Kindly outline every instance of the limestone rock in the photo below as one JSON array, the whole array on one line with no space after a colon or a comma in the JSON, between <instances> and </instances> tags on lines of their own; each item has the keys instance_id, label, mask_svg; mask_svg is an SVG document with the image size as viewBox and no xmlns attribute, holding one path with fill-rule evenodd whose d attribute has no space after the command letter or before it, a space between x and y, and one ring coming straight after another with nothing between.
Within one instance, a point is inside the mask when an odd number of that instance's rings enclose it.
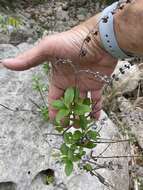
<instances>
[{"instance_id":1,"label":"limestone rock","mask_svg":"<svg viewBox=\"0 0 143 190\"><path fill-rule=\"evenodd\" d=\"M2 33L0 33L0 44L8 44L9 42L9 37L6 35Z\"/></svg>"},{"instance_id":2,"label":"limestone rock","mask_svg":"<svg viewBox=\"0 0 143 190\"><path fill-rule=\"evenodd\" d=\"M120 91L125 92L123 93L127 92L130 92L137 88L138 84L139 81L141 77L141 73L137 65L130 66L129 62L127 61L119 61L113 73L114 74L118 77L119 80L114 82L114 86L119 89L120 87ZM123 75L120 71L120 68L123 68L124 69L124 73ZM129 66L129 68L126 68L125 65Z\"/></svg>"},{"instance_id":3,"label":"limestone rock","mask_svg":"<svg viewBox=\"0 0 143 190\"><path fill-rule=\"evenodd\" d=\"M62 8L65 12L66 11L69 9L69 3L66 2L62 4Z\"/></svg>"},{"instance_id":4,"label":"limestone rock","mask_svg":"<svg viewBox=\"0 0 143 190\"><path fill-rule=\"evenodd\" d=\"M122 119L126 126L129 127L132 133L136 138L139 144L142 148L143 150L143 132L142 134L143 128L143 109L142 109L138 107L133 106L128 100L122 97L118 98L118 101L119 107L121 111Z\"/></svg>"}]
</instances>

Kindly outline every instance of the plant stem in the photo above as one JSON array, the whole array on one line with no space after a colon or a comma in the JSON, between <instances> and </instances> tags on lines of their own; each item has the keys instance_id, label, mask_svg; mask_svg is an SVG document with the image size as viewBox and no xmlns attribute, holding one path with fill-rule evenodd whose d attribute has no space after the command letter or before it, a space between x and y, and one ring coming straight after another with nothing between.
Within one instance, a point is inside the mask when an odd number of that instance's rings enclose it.
<instances>
[{"instance_id":1,"label":"plant stem","mask_svg":"<svg viewBox=\"0 0 143 190\"><path fill-rule=\"evenodd\" d=\"M120 156L116 155L118 156L93 156L92 158L96 159L99 158L106 159L110 159L114 158L112 159L125 158L143 158L143 156L137 156L133 155L135 156L131 155L132 156L124 155L126 156L122 155L124 156Z\"/></svg>"}]
</instances>

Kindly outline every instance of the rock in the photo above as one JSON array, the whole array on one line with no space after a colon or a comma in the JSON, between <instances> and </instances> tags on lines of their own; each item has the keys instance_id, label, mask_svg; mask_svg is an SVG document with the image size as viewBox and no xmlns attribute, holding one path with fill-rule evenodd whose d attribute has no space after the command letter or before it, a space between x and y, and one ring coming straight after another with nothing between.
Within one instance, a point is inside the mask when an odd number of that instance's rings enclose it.
<instances>
[{"instance_id":1,"label":"rock","mask_svg":"<svg viewBox=\"0 0 143 190\"><path fill-rule=\"evenodd\" d=\"M53 11L50 7L50 9L48 9L46 13L48 17L49 16L53 16Z\"/></svg>"},{"instance_id":2,"label":"rock","mask_svg":"<svg viewBox=\"0 0 143 190\"><path fill-rule=\"evenodd\" d=\"M88 3L87 2L86 0L81 0L83 1L78 0L77 3L80 8L80 6L84 6Z\"/></svg>"},{"instance_id":3,"label":"rock","mask_svg":"<svg viewBox=\"0 0 143 190\"><path fill-rule=\"evenodd\" d=\"M33 44L28 44L25 42L26 43L22 43L17 46L19 53L23 53L22 52L27 50L33 47Z\"/></svg>"},{"instance_id":4,"label":"rock","mask_svg":"<svg viewBox=\"0 0 143 190\"><path fill-rule=\"evenodd\" d=\"M4 182L0 183L0 190L16 190L16 185L14 183L10 182L5 182L3 183Z\"/></svg>"},{"instance_id":5,"label":"rock","mask_svg":"<svg viewBox=\"0 0 143 190\"><path fill-rule=\"evenodd\" d=\"M27 95L28 91L32 91L30 85L27 83L31 84L32 75L38 70L38 68L34 71L19 72L9 71L3 68L0 71L1 98L0 99L1 104L6 105L14 109L18 106L20 110L25 109L30 111L24 111L16 112L8 110L3 109L3 107L0 107L0 116L1 114L0 123L2 129L0 133L0 169L1 176L0 177L0 182L4 183L9 182L16 184L16 190L23 190L30 189L30 185L32 181L32 179L36 176L38 172L48 167L48 160L50 148L48 148L48 145L44 140L42 136L47 131L48 133L49 127L48 129L49 124L43 124L40 118L37 114L33 114L31 110L33 105L29 102L29 98L32 98L32 94ZM12 53L14 57L14 55L18 53L18 48L13 48L9 44L7 48L4 44L1 49L5 46L6 53L2 57L9 57ZM0 54L4 54L1 50ZM7 119L3 119L7 116ZM4 94L7 93L6 97ZM42 134L40 131L43 130ZM44 127L44 130L41 129ZM36 118L32 118L36 116ZM34 123L38 123L35 125ZM14 50L17 49L17 51ZM37 121L35 119L37 118Z\"/></svg>"},{"instance_id":6,"label":"rock","mask_svg":"<svg viewBox=\"0 0 143 190\"><path fill-rule=\"evenodd\" d=\"M119 80L118 81L114 81L114 86L123 93L128 92L130 92L136 89L141 78L141 72L138 67L137 65L133 65L132 67L128 61L119 61L113 73L114 74L118 77ZM120 68L123 68L124 69L124 73L123 74L120 72ZM125 68L125 65L129 66L129 68Z\"/></svg>"},{"instance_id":7,"label":"rock","mask_svg":"<svg viewBox=\"0 0 143 190\"><path fill-rule=\"evenodd\" d=\"M126 127L130 129L131 130L131 134L135 137L141 148L143 149L143 132L142 134L143 128L143 109L139 108L141 107L136 107L136 106L131 104L126 98L122 97L121 97L119 98L118 99L118 104L121 112L122 120Z\"/></svg>"},{"instance_id":8,"label":"rock","mask_svg":"<svg viewBox=\"0 0 143 190\"><path fill-rule=\"evenodd\" d=\"M64 171L63 167L60 163L58 158L53 156L56 147L59 147L62 139L55 136L48 136L45 134L52 132L54 128L49 124L43 122L36 110L36 108L29 99L33 99L37 104L42 104L41 100L35 92L33 92L31 85L32 76L41 71L39 66L28 71L18 72L10 71L3 68L0 69L0 84L1 88L0 95L0 104L10 108L6 109L2 106L0 106L0 124L1 128L0 135L0 176L0 185L1 189L8 190L9 187L12 190L49 190L60 189L75 190L77 189L92 190L99 189L97 190L108 189L102 185L97 178L76 169L71 177L66 177ZM115 165L119 162L123 166L123 170L116 168L112 172L107 169L100 169L98 172L105 177L105 179L117 189L120 190L128 190L129 186L128 165L128 161L122 158L121 160L113 161ZM102 128L101 133L102 137L107 138L120 138L118 128L107 118L106 114L102 112L102 116L98 124L99 128ZM0 45L0 57L4 58L13 56L24 51L28 48L31 48L31 45L24 43L16 47L9 45ZM126 144L117 144L112 145L105 153L104 156L119 155L123 155L127 154L127 148ZM53 173L55 177L53 185L46 185L44 180L49 171ZM100 144L96 147L94 155L97 155L103 151L107 145L105 144ZM102 159L98 161L102 163L106 161ZM9 109L18 110L13 112ZM108 163L111 159L107 160Z\"/></svg>"},{"instance_id":9,"label":"rock","mask_svg":"<svg viewBox=\"0 0 143 190\"><path fill-rule=\"evenodd\" d=\"M0 59L9 58L10 58L16 55L17 53L18 55L18 49L14 46L10 44L0 44Z\"/></svg>"},{"instance_id":10,"label":"rock","mask_svg":"<svg viewBox=\"0 0 143 190\"><path fill-rule=\"evenodd\" d=\"M84 21L86 18L84 15L80 14L81 15L77 15L78 20L80 21Z\"/></svg>"},{"instance_id":11,"label":"rock","mask_svg":"<svg viewBox=\"0 0 143 190\"><path fill-rule=\"evenodd\" d=\"M76 26L78 24L78 20L70 20L69 22L69 26L72 27Z\"/></svg>"},{"instance_id":12,"label":"rock","mask_svg":"<svg viewBox=\"0 0 143 190\"><path fill-rule=\"evenodd\" d=\"M81 15L79 14L86 15L88 14L88 10L85 8L82 7L78 8L77 12L77 16L78 14Z\"/></svg>"},{"instance_id":13,"label":"rock","mask_svg":"<svg viewBox=\"0 0 143 190\"><path fill-rule=\"evenodd\" d=\"M87 19L88 10L86 8L80 7L77 12L77 18L80 20L78 21L83 21Z\"/></svg>"},{"instance_id":14,"label":"rock","mask_svg":"<svg viewBox=\"0 0 143 190\"><path fill-rule=\"evenodd\" d=\"M5 34L1 33L0 34L0 44L5 44L9 43L9 36Z\"/></svg>"},{"instance_id":15,"label":"rock","mask_svg":"<svg viewBox=\"0 0 143 190\"><path fill-rule=\"evenodd\" d=\"M69 7L69 4L70 3L66 2L62 4L62 10L67 11Z\"/></svg>"},{"instance_id":16,"label":"rock","mask_svg":"<svg viewBox=\"0 0 143 190\"><path fill-rule=\"evenodd\" d=\"M17 45L23 42L26 42L28 39L29 38L33 37L33 30L30 30L29 28L29 30L23 27L22 27L19 29L14 31L10 34L10 38L9 43L10 43L16 46Z\"/></svg>"},{"instance_id":17,"label":"rock","mask_svg":"<svg viewBox=\"0 0 143 190\"><path fill-rule=\"evenodd\" d=\"M60 20L66 19L68 22L69 18L68 13L67 11L63 11L61 6L57 8L56 13L57 18Z\"/></svg>"},{"instance_id":18,"label":"rock","mask_svg":"<svg viewBox=\"0 0 143 190\"><path fill-rule=\"evenodd\" d=\"M80 1L82 0L71 0L70 3L71 6L73 6L77 5L78 7L83 6L85 6L87 3L87 1L85 0Z\"/></svg>"}]
</instances>

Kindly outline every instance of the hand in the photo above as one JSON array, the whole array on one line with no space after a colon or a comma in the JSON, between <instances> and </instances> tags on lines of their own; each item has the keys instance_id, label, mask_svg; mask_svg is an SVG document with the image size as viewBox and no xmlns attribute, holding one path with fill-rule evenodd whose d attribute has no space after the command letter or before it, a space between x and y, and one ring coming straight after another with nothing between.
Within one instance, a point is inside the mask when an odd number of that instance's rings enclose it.
<instances>
[{"instance_id":1,"label":"hand","mask_svg":"<svg viewBox=\"0 0 143 190\"><path fill-rule=\"evenodd\" d=\"M54 58L58 58L69 59L72 61L72 65L70 64L54 64L53 69L53 73L49 90L48 98L49 100L49 115L51 119L54 119L56 112L51 105L52 101L58 99L62 97L65 89L71 86L78 86L80 93L80 97L86 97L89 90L91 93L91 98L94 105L98 101L95 109L98 110L101 108L101 90L104 84L103 82L99 81L95 78L93 78L90 74L77 72L77 75L74 71L73 66L78 70L76 71L83 70L91 70L93 73L98 71L104 74L109 76L112 72L117 62L118 61L111 56L105 51L101 48L101 44L99 35L95 36L92 36L91 41L85 45L87 52L86 56L80 58L79 55L83 42L87 35L92 29L96 28L97 22L99 15L97 15L80 25L68 31L59 34L48 36L41 40L41 42L37 46L32 49L13 59L7 59L2 62L4 66L12 70L18 70L16 71L24 70L28 69L42 63L43 61L50 60ZM96 111L95 117L99 119L100 111Z\"/></svg>"}]
</instances>

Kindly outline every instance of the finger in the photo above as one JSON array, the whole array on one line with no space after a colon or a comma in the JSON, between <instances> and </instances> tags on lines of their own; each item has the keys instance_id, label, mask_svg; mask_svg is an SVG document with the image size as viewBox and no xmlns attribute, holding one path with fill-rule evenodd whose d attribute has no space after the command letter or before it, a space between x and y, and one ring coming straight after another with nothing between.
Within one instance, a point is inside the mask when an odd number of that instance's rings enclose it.
<instances>
[{"instance_id":1,"label":"finger","mask_svg":"<svg viewBox=\"0 0 143 190\"><path fill-rule=\"evenodd\" d=\"M64 92L64 90L60 89L54 85L51 84L49 88L48 100L49 104L49 117L51 121L53 121L56 115L57 111L57 110L53 108L52 103L54 101L61 98L63 96Z\"/></svg>"},{"instance_id":2,"label":"finger","mask_svg":"<svg viewBox=\"0 0 143 190\"><path fill-rule=\"evenodd\" d=\"M64 35L65 40L68 33L68 32L63 33L54 35L48 36L41 40L36 46L20 55L15 58L7 59L3 60L2 63L4 66L12 70L17 70L17 71L29 69L30 68L38 65L45 61L49 60L49 59L57 57L61 57L63 56L62 54L68 55L66 54L68 53L64 50L66 49L66 44L64 40L62 40Z\"/></svg>"},{"instance_id":3,"label":"finger","mask_svg":"<svg viewBox=\"0 0 143 190\"><path fill-rule=\"evenodd\" d=\"M99 119L102 106L102 91L100 90L95 90L97 91L92 91L91 93L92 107L92 116L98 120Z\"/></svg>"},{"instance_id":4,"label":"finger","mask_svg":"<svg viewBox=\"0 0 143 190\"><path fill-rule=\"evenodd\" d=\"M80 97L81 98L85 99L87 96L87 92L80 91L80 95L79 93Z\"/></svg>"}]
</instances>

